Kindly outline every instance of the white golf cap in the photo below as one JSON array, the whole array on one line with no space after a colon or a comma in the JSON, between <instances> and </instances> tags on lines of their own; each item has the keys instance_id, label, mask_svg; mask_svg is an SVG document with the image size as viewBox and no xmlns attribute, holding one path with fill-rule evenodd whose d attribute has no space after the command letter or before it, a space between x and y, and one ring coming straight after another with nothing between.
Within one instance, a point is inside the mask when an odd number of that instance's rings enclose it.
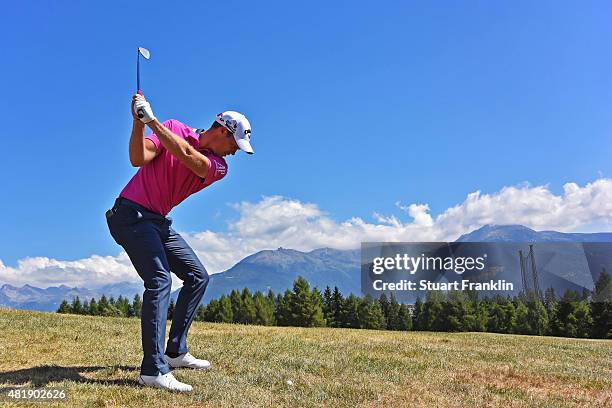
<instances>
[{"instance_id":1,"label":"white golf cap","mask_svg":"<svg viewBox=\"0 0 612 408\"><path fill-rule=\"evenodd\" d=\"M226 111L217 115L215 121L225 127L232 133L239 148L249 154L253 154L254 152L250 143L251 129L251 125L245 116L239 112L231 111Z\"/></svg>"}]
</instances>

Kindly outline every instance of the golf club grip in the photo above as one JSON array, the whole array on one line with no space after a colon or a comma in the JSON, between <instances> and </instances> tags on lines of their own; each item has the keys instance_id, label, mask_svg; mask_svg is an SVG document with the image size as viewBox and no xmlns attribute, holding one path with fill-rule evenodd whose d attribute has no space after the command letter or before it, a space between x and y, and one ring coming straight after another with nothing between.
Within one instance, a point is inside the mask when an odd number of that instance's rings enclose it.
<instances>
[{"instance_id":1,"label":"golf club grip","mask_svg":"<svg viewBox=\"0 0 612 408\"><path fill-rule=\"evenodd\" d=\"M139 110L138 108L137 113L138 118L142 119L144 116L144 115L140 109ZM142 95L142 93L140 89L138 89L137 92L137 94Z\"/></svg>"}]
</instances>

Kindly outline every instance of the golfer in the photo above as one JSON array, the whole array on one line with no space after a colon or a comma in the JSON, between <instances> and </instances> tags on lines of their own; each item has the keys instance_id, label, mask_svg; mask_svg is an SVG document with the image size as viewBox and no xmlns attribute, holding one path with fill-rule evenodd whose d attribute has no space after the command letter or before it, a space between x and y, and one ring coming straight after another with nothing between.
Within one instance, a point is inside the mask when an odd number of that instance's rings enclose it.
<instances>
[{"instance_id":1,"label":"golfer","mask_svg":"<svg viewBox=\"0 0 612 408\"><path fill-rule=\"evenodd\" d=\"M244 115L231 111L218 114L209 130L194 129L176 120L171 120L161 123L155 118L150 105L141 94L135 94L132 99L133 126L129 146L130 163L139 169L120 193L112 208L106 212L107 223L113 239L124 248L137 272L144 282L144 290L141 319L143 358L138 382L143 385L190 393L192 387L175 379L170 370L181 367L205 369L211 365L208 361L195 358L188 352L186 337L209 280L208 273L192 249L171 226L173 220L165 216L176 206L189 196L224 178L227 173L227 163L222 157L235 154L238 148L252 155L250 140L251 127ZM175 307L167 344L164 348L167 314L171 290L171 272L175 273L183 282ZM153 132L145 137L145 125Z\"/></svg>"}]
</instances>

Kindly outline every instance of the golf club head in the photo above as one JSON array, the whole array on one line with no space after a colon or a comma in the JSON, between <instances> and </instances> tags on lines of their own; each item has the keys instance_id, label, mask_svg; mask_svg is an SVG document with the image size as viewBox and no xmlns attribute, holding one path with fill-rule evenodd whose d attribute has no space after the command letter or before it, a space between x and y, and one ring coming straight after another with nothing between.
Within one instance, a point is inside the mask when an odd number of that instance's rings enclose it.
<instances>
[{"instance_id":1,"label":"golf club head","mask_svg":"<svg viewBox=\"0 0 612 408\"><path fill-rule=\"evenodd\" d=\"M148 49L141 47L139 47L138 50L141 56L142 55L146 60L150 59L150 53Z\"/></svg>"}]
</instances>

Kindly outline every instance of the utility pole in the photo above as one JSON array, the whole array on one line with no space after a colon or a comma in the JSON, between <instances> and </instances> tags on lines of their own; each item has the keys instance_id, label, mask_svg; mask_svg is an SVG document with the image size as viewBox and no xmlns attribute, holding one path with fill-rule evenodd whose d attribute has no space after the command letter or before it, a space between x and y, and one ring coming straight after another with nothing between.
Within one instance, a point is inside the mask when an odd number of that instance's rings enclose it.
<instances>
[{"instance_id":1,"label":"utility pole","mask_svg":"<svg viewBox=\"0 0 612 408\"><path fill-rule=\"evenodd\" d=\"M533 245L529 245L530 250L529 251L529 257L531 258L532 270L533 276L534 290L538 298L542 299L542 294L540 290L539 283L539 279L535 260L535 256L533 248Z\"/></svg>"}]
</instances>

